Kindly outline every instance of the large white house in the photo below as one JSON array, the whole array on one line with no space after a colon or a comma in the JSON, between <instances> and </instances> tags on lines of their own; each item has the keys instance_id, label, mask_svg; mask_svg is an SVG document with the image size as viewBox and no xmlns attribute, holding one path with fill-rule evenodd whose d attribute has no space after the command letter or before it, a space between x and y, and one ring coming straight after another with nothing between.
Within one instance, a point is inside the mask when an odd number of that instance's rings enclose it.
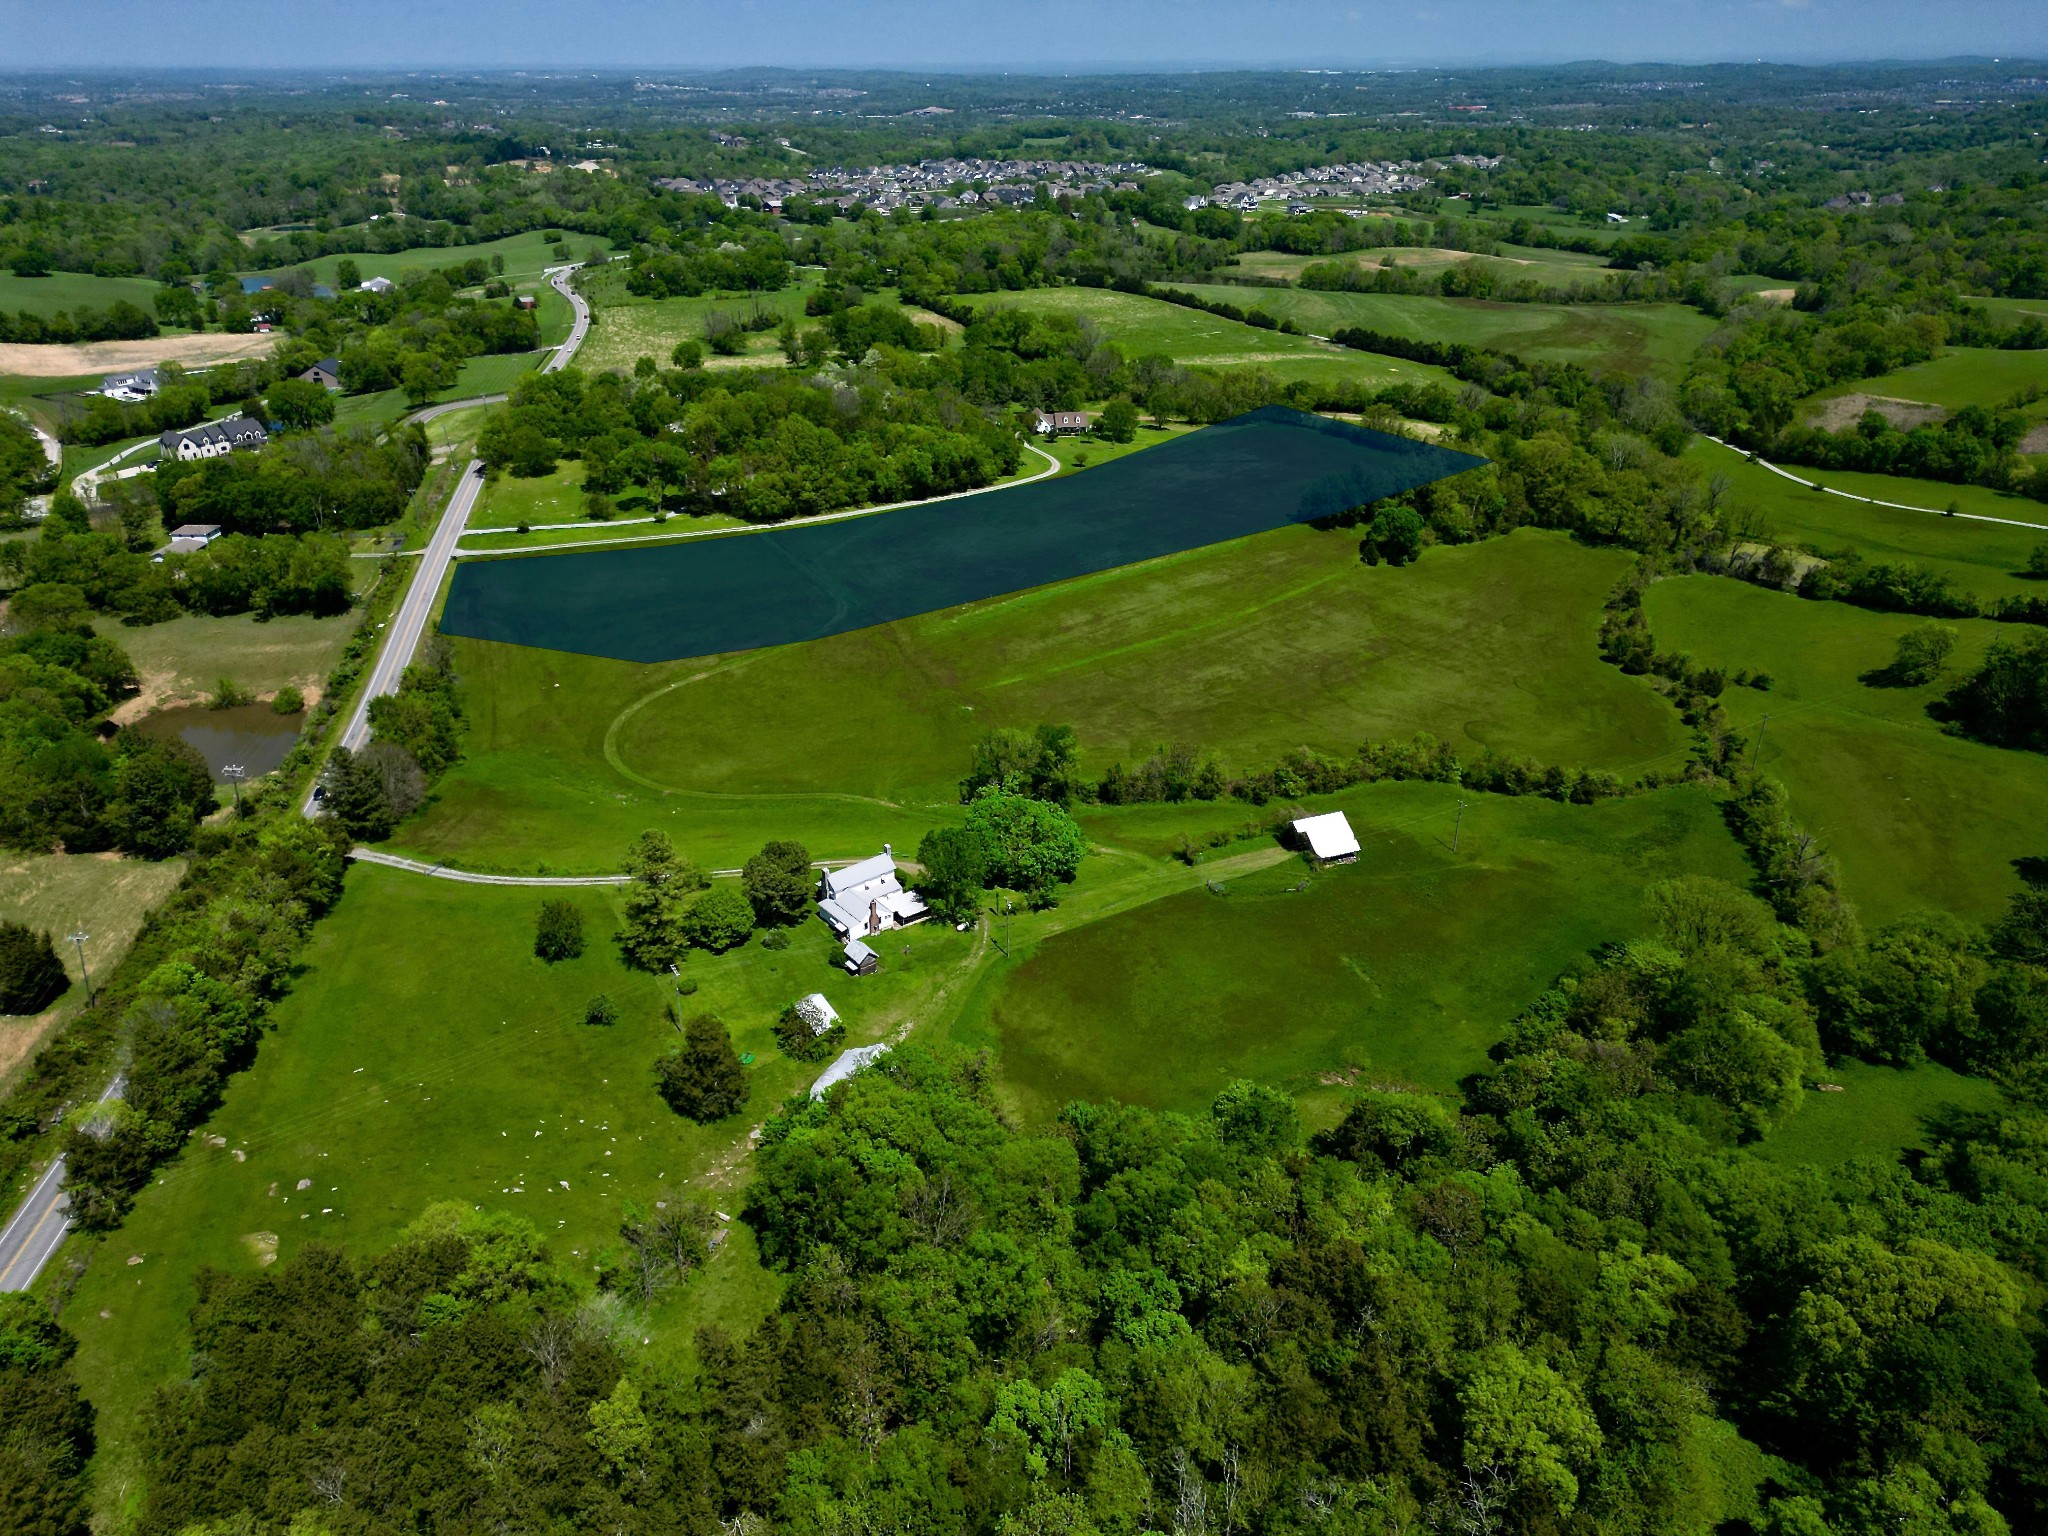
<instances>
[{"instance_id":1,"label":"large white house","mask_svg":"<svg viewBox=\"0 0 2048 1536\"><path fill-rule=\"evenodd\" d=\"M894 863L892 850L886 844L883 853L837 870L824 871L820 881L819 908L821 916L841 939L864 937L917 922L930 914L918 892L903 888Z\"/></svg>"}]
</instances>

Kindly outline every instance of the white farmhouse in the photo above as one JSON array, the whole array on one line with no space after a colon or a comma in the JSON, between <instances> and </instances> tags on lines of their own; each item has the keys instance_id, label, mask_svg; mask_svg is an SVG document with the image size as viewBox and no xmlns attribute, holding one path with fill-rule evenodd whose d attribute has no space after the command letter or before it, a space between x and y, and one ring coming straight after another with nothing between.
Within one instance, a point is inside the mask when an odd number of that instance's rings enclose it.
<instances>
[{"instance_id":1,"label":"white farmhouse","mask_svg":"<svg viewBox=\"0 0 2048 1536\"><path fill-rule=\"evenodd\" d=\"M888 844L881 854L837 870L826 870L820 880L819 907L821 916L841 939L866 937L923 920L929 914L925 903L915 890L906 890L901 883Z\"/></svg>"}]
</instances>

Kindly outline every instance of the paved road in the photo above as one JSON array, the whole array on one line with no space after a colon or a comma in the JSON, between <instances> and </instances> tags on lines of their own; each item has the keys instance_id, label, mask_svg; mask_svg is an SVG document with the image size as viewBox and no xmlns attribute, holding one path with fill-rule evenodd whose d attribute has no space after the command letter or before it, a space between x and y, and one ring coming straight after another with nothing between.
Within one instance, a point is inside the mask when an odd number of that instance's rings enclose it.
<instances>
[{"instance_id":1,"label":"paved road","mask_svg":"<svg viewBox=\"0 0 2048 1536\"><path fill-rule=\"evenodd\" d=\"M63 1188L65 1160L60 1156L45 1170L11 1220L0 1231L0 1291L25 1291L32 1285L69 1230L68 1197ZM119 1096L125 1085L125 1078L117 1076L100 1095L100 1103Z\"/></svg>"},{"instance_id":2,"label":"paved road","mask_svg":"<svg viewBox=\"0 0 2048 1536\"><path fill-rule=\"evenodd\" d=\"M396 612L386 625L387 636L337 745L358 752L370 739L369 711L372 700L396 692L405 669L411 663L429 623L443 583L483 484L483 462L473 458L467 463ZM569 300L576 314L570 334L540 371L556 371L568 365L588 333L590 307L568 284L574 267L553 270L551 284ZM491 395L447 402L415 412L408 420L422 423L449 412L502 401L505 395ZM311 792L302 808L307 817L316 814L317 801Z\"/></svg>"},{"instance_id":3,"label":"paved road","mask_svg":"<svg viewBox=\"0 0 2048 1536\"><path fill-rule=\"evenodd\" d=\"M576 267L569 266L550 270L550 283L572 306L574 317L570 334L541 371L556 371L567 366L586 338L591 320L590 307L569 284Z\"/></svg>"},{"instance_id":4,"label":"paved road","mask_svg":"<svg viewBox=\"0 0 2048 1536\"><path fill-rule=\"evenodd\" d=\"M630 877L625 873L575 877L507 876L464 871L384 852L373 848L359 846L351 849L349 856L351 860L455 882L500 886L531 887L573 887L612 886L626 883ZM859 862L855 859L812 860L810 868L824 870ZM708 871L713 877L738 878L743 870L733 868Z\"/></svg>"}]
</instances>

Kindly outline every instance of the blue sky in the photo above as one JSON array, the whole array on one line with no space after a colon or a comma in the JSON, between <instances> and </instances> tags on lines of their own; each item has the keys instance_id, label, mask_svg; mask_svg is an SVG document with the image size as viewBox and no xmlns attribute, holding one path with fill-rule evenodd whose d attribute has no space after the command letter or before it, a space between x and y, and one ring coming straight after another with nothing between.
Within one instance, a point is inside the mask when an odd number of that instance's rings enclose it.
<instances>
[{"instance_id":1,"label":"blue sky","mask_svg":"<svg viewBox=\"0 0 2048 1536\"><path fill-rule=\"evenodd\" d=\"M2048 0L1359 0L504 0L114 0L0 0L0 69L78 66L369 67L434 66L700 68L746 65L1002 68L1261 65L1396 66L1439 63L1535 63L1582 59L1673 62L1766 59L1804 62L1964 55L2048 56Z\"/></svg>"}]
</instances>

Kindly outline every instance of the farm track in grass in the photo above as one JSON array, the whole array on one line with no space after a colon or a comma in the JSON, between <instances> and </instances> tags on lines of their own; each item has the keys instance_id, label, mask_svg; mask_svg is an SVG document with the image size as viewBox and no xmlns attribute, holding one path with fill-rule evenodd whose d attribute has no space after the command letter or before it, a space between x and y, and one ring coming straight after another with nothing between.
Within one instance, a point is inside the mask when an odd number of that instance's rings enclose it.
<instances>
[{"instance_id":1,"label":"farm track in grass","mask_svg":"<svg viewBox=\"0 0 2048 1536\"><path fill-rule=\"evenodd\" d=\"M971 741L990 727L1061 720L1077 727L1086 773L1140 760L1166 742L1213 750L1231 770L1263 766L1298 745L1349 754L1362 739L1433 730L1469 754L1487 745L1565 764L1621 769L1683 748L1670 707L1597 659L1600 605L1629 558L1535 531L1474 545L1433 549L1407 569L1362 566L1350 536L1298 527L814 642L702 661L646 666L482 642L456 643L472 726L464 756L394 850L433 861L513 873L601 873L649 822L667 827L700 863L736 865L770 837L797 836L823 857L852 800L858 837L910 848L924 829L953 815Z\"/></svg>"},{"instance_id":2,"label":"farm track in grass","mask_svg":"<svg viewBox=\"0 0 2048 1536\"><path fill-rule=\"evenodd\" d=\"M1687 652L1704 665L1769 672L1774 681L1769 693L1731 687L1722 698L1732 726L1753 739L1766 712L1761 766L1787 785L1795 818L1822 839L1839 863L1845 893L1873 926L1920 908L1940 907L1976 923L1994 918L2019 886L2009 861L2036 851L2048 821L2048 756L1988 746L1943 732L1925 708L1956 679L1975 669L1994 636L2012 638L2014 628L1979 620L1955 622L1962 636L1942 681L1920 688L1870 687L1861 676L1889 665L1898 636L1924 620L1800 598L1719 577L1691 576L1656 582L1645 595L1644 611L1659 650Z\"/></svg>"}]
</instances>

